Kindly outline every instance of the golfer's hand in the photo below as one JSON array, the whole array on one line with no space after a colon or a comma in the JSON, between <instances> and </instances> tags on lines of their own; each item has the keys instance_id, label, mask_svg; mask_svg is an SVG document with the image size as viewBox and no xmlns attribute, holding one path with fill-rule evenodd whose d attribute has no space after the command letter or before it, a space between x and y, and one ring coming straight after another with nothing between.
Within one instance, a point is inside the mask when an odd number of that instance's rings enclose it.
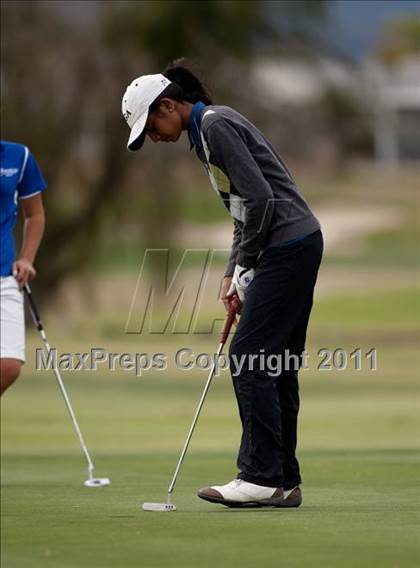
<instances>
[{"instance_id":1,"label":"golfer's hand","mask_svg":"<svg viewBox=\"0 0 420 568\"><path fill-rule=\"evenodd\" d=\"M225 276L223 280L221 294L221 299L225 307L227 313L229 311L230 305L232 298L227 296L227 293L230 288L232 279L233 278L229 276Z\"/></svg>"},{"instance_id":2,"label":"golfer's hand","mask_svg":"<svg viewBox=\"0 0 420 568\"><path fill-rule=\"evenodd\" d=\"M16 279L20 289L22 289L25 284L30 281L34 279L36 275L36 272L31 262L27 260L23 259L19 259L13 263L12 270L13 275Z\"/></svg>"},{"instance_id":3,"label":"golfer's hand","mask_svg":"<svg viewBox=\"0 0 420 568\"><path fill-rule=\"evenodd\" d=\"M244 303L246 291L248 287L252 281L255 275L255 269L243 267L237 264L233 275L230 288L226 293L227 297L231 296L236 292L238 296L242 305Z\"/></svg>"},{"instance_id":4,"label":"golfer's hand","mask_svg":"<svg viewBox=\"0 0 420 568\"><path fill-rule=\"evenodd\" d=\"M227 313L229 312L232 301L232 295L228 296L227 295L228 292L231 287L232 279L232 277L225 276L223 280L221 294L221 300L222 300L225 307ZM236 316L233 324L236 326L238 322Z\"/></svg>"}]
</instances>

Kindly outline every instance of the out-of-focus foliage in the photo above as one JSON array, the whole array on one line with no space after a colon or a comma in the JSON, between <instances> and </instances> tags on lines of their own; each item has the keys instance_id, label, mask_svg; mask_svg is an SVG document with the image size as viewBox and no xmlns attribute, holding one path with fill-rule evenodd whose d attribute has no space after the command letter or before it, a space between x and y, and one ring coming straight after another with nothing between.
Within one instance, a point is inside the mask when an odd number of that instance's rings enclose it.
<instances>
[{"instance_id":1,"label":"out-of-focus foliage","mask_svg":"<svg viewBox=\"0 0 420 568\"><path fill-rule=\"evenodd\" d=\"M405 17L393 21L386 27L378 44L376 51L376 55L382 62L390 64L396 63L409 56L416 55L420 55L420 17Z\"/></svg>"},{"instance_id":2,"label":"out-of-focus foliage","mask_svg":"<svg viewBox=\"0 0 420 568\"><path fill-rule=\"evenodd\" d=\"M201 0L197 3L186 0L161 0L140 2L126 1L118 2L107 20L106 29L108 39L113 46L128 45L137 51L146 52L152 56L158 66L163 66L177 54L193 55L200 60L217 62L218 56L224 56L230 52L238 56L251 56L255 42L259 36L270 34L272 39L276 39L263 10L263 3L251 0L246 2Z\"/></svg>"},{"instance_id":3,"label":"out-of-focus foliage","mask_svg":"<svg viewBox=\"0 0 420 568\"><path fill-rule=\"evenodd\" d=\"M52 293L64 276L92 258L105 213L118 196L118 190L124 179L124 139L126 132L118 112L121 87L125 80L124 66L105 45L98 45L95 37L83 35L76 29L70 28L44 5L36 2L8 2L2 5L2 137L28 145L39 162L49 187L44 200L47 218L47 229L37 263L40 279Z\"/></svg>"},{"instance_id":4,"label":"out-of-focus foliage","mask_svg":"<svg viewBox=\"0 0 420 568\"><path fill-rule=\"evenodd\" d=\"M216 63L218 56L224 57L229 54L245 58L251 57L261 42L274 42L280 40L287 29L293 29L296 34L300 31L305 35L306 23L323 18L326 14L327 3L323 0L297 0L269 1L249 0L245 1L219 0L201 0L197 3L186 0L135 1L131 0L117 2L111 13L112 18L108 19L107 37L115 45L131 45L134 49L149 52L162 65L174 57L174 53L193 55L201 60Z\"/></svg>"}]
</instances>

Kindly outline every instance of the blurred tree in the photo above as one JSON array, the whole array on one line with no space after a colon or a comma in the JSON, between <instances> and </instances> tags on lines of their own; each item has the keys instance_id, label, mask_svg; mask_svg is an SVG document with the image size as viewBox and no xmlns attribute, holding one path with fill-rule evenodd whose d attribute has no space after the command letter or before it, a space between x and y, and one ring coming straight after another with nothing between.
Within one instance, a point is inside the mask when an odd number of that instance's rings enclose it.
<instances>
[{"instance_id":1,"label":"blurred tree","mask_svg":"<svg viewBox=\"0 0 420 568\"><path fill-rule=\"evenodd\" d=\"M124 164L125 148L121 141L127 136L119 111L121 86L126 78L123 62L97 44L94 37L89 37L68 26L48 10L48 5L38 2L3 2L2 10L2 137L27 144L31 148L40 164L49 187L44 200L47 218L47 229L37 261L40 291L47 290L51 296L65 276L91 261L95 254L101 227L102 215L118 197L118 189L124 181L125 171Z\"/></svg>"},{"instance_id":2,"label":"blurred tree","mask_svg":"<svg viewBox=\"0 0 420 568\"><path fill-rule=\"evenodd\" d=\"M420 56L420 17L404 17L394 20L386 26L379 40L376 50L376 55L382 62L390 64L397 63L408 56L415 55Z\"/></svg>"},{"instance_id":3,"label":"blurred tree","mask_svg":"<svg viewBox=\"0 0 420 568\"><path fill-rule=\"evenodd\" d=\"M260 3L255 1L239 2L203 0L193 3L187 0L162 0L158 2L152 1L135 2L129 1L118 2L112 11L112 18L108 20L108 36L114 45L128 44L136 50L148 52L154 59L155 64L161 67L179 54L191 54L200 59L209 60L212 53L216 61L218 55L225 55L230 52L238 56L246 56L251 53L255 37L260 33L269 33L269 28L264 19Z\"/></svg>"},{"instance_id":4,"label":"blurred tree","mask_svg":"<svg viewBox=\"0 0 420 568\"><path fill-rule=\"evenodd\" d=\"M195 57L204 62L214 71L215 61L220 65L226 55L249 60L261 42L274 42L288 36L288 31L292 29L294 34L302 33L308 38L309 31L306 23L325 17L327 4L324 0L295 0L271 1L249 0L245 1L219 0L201 0L197 3L186 0L135 1L131 0L125 0L112 4L109 14L107 29L109 40L115 45L130 45L135 50L149 53L154 59L155 64L163 66L169 61L182 54Z\"/></svg>"},{"instance_id":5,"label":"blurred tree","mask_svg":"<svg viewBox=\"0 0 420 568\"><path fill-rule=\"evenodd\" d=\"M173 189L174 165L167 156L181 158L176 149L154 147L146 162L129 155L126 149L128 130L120 114L121 97L125 87L136 75L160 71L170 60L183 56L198 60L205 80L217 82L217 93L246 90L246 82L231 80L237 64L250 62L258 46L280 40L287 35L277 24L279 19L290 20L293 27L324 14L326 2L319 0L287 2L233 1L111 1L96 3L92 22L82 22L81 3L30 1L6 0L1 3L2 71L2 137L27 144L37 157L50 188L45 198L47 229L37 262L39 290L53 294L66 276L93 262L101 243L119 239L125 219L136 217L137 230L131 238L147 246L167 246L176 221L177 197ZM132 194L133 185L137 192L150 193L149 206L139 215ZM133 166L137 163L138 172L133 175Z\"/></svg>"}]
</instances>

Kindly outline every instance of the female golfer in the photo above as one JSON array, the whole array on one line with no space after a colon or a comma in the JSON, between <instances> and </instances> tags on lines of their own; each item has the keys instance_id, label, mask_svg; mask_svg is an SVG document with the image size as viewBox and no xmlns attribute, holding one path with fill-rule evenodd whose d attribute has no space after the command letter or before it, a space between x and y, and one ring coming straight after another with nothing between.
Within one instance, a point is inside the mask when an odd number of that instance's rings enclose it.
<instances>
[{"instance_id":1,"label":"female golfer","mask_svg":"<svg viewBox=\"0 0 420 568\"><path fill-rule=\"evenodd\" d=\"M319 222L309 208L285 165L273 146L253 124L237 111L227 106L214 105L207 91L182 60L176 60L160 74L137 77L128 87L122 99L122 113L131 129L127 149L134 151L141 149L147 134L154 142L177 142L183 131L187 131L191 145L205 167L213 186L233 218L233 244L222 287L222 299L227 310L233 293L237 292L243 305L239 322L229 350L230 367L243 430L237 463L239 471L236 479L224 485L207 487L198 491L199 498L233 507L298 507L302 502L300 469L295 453L297 440L297 421L299 406L298 370L302 363L307 327L313 301L313 294L323 250L323 240ZM285 362L273 370L273 360Z\"/></svg>"},{"instance_id":2,"label":"female golfer","mask_svg":"<svg viewBox=\"0 0 420 568\"><path fill-rule=\"evenodd\" d=\"M44 214L41 193L47 186L34 158L26 146L16 143L0 141L0 218L1 254L0 258L1 310L1 349L0 353L1 373L1 395L18 377L25 358L25 340L24 317L22 288L26 282L32 280L36 273L33 264L44 230ZM23 212L24 218L22 246L16 259L14 246L13 231L16 221L19 203Z\"/></svg>"}]
</instances>

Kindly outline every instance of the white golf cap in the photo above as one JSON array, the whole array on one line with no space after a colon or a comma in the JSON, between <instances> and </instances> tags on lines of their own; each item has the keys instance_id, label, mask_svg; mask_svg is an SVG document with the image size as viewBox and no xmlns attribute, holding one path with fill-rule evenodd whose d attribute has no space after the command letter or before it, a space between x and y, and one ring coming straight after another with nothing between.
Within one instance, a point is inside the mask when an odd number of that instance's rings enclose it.
<instances>
[{"instance_id":1,"label":"white golf cap","mask_svg":"<svg viewBox=\"0 0 420 568\"><path fill-rule=\"evenodd\" d=\"M129 150L134 151L138 150L142 147L145 137L143 133L148 116L150 106L156 99L172 82L162 74L156 74L141 76L133 80L131 84L127 87L122 100L122 113L128 124L131 130L127 146Z\"/></svg>"}]
</instances>

